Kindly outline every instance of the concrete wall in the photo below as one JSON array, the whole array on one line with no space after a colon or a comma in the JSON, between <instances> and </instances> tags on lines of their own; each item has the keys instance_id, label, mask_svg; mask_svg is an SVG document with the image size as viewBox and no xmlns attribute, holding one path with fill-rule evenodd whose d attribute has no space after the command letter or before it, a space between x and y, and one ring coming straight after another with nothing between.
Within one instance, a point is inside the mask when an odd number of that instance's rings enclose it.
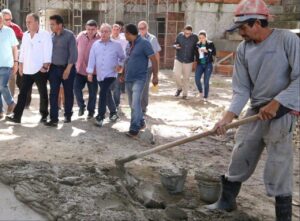
<instances>
[{"instance_id":1,"label":"concrete wall","mask_svg":"<svg viewBox=\"0 0 300 221\"><path fill-rule=\"evenodd\" d=\"M203 29L207 31L209 38L213 39L218 38L222 38L227 27L229 27L233 20L233 12L237 4L208 3L203 3L195 2L195 0L190 0L187 6L186 13L186 23L192 25L195 33L197 33Z\"/></svg>"},{"instance_id":2,"label":"concrete wall","mask_svg":"<svg viewBox=\"0 0 300 221\"><path fill-rule=\"evenodd\" d=\"M234 11L239 0L187 0L186 19L186 23L190 24L194 27L194 31L197 33L199 30L203 29L208 32L209 38L213 39L217 39L224 38L224 32L233 22L234 15ZM285 20L293 20L300 17L300 0L282 0L267 0L266 2L272 15L275 15L275 22L280 19ZM291 13L293 14L291 17Z\"/></svg>"}]
</instances>

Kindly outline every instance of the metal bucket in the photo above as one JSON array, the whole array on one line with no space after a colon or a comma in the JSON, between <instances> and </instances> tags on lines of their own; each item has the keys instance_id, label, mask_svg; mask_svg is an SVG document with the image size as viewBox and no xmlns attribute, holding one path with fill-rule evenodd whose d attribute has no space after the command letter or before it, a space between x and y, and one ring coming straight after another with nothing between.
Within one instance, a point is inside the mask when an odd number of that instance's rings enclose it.
<instances>
[{"instance_id":1,"label":"metal bucket","mask_svg":"<svg viewBox=\"0 0 300 221\"><path fill-rule=\"evenodd\" d=\"M199 171L195 173L195 179L197 182L200 198L203 201L209 203L213 203L217 201L219 197L221 190L221 183L218 175L217 175L212 172L207 171L203 172L204 171Z\"/></svg>"},{"instance_id":2,"label":"metal bucket","mask_svg":"<svg viewBox=\"0 0 300 221\"><path fill-rule=\"evenodd\" d=\"M185 180L186 182L187 170L182 168L176 169L178 168L174 169L161 169L160 172L160 180L164 188L171 194L178 194L183 192L184 186Z\"/></svg>"},{"instance_id":3,"label":"metal bucket","mask_svg":"<svg viewBox=\"0 0 300 221\"><path fill-rule=\"evenodd\" d=\"M198 186L200 197L201 200L208 203L213 203L217 201L219 197L221 189L221 187L220 182L213 182L202 180L198 180Z\"/></svg>"}]
</instances>

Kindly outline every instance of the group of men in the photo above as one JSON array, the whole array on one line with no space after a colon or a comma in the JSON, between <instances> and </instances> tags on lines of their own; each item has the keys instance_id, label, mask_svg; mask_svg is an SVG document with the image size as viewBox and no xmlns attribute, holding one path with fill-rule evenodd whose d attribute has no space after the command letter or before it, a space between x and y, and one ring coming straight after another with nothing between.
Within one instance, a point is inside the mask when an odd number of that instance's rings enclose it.
<instances>
[{"instance_id":1,"label":"group of men","mask_svg":"<svg viewBox=\"0 0 300 221\"><path fill-rule=\"evenodd\" d=\"M59 106L58 101L60 88L62 84L64 93L64 123L69 123L73 114L74 93L79 107L78 116L83 116L87 108L88 113L87 118L91 119L95 115L98 85L100 89L98 107L98 113L95 119L96 125L101 127L105 118L107 106L109 111L109 119L114 122L119 118L118 114L121 93L124 92L124 82L126 82L126 89L131 110L131 122L127 136L137 136L140 130L145 128L144 114L147 110L149 93L149 86L151 79L154 85L158 85L158 68L160 47L156 37L148 32L148 24L144 21L139 22L137 26L132 24L125 25L125 34L121 32L123 28L122 21L111 26L105 23L101 25L99 30L97 21L89 20L86 24L85 29L77 37L69 30L65 28L63 18L59 15L54 15L49 18L52 34L39 28L39 16L33 12L26 16L26 25L28 30L23 35L19 55L17 49L18 42L12 29L4 26L8 33L6 47L10 50L9 64L0 66L7 67L6 82L2 85L7 85L8 79L18 71L18 75L22 77L22 82L16 105L7 86L2 93L8 105L8 114L13 111L13 115L7 116L6 120L16 123L20 123L26 104L28 96L31 92L33 83L36 83L40 97L40 110L41 117L40 122L47 126L56 127L59 121ZM87 106L83 98L83 89L87 83L89 96ZM50 120L47 121L49 113L48 108L48 97L50 101ZM50 84L50 92L48 96L47 87L48 80ZM0 23L3 19L3 14L0 14ZM8 99L5 92L10 95Z\"/></svg>"},{"instance_id":2,"label":"group of men","mask_svg":"<svg viewBox=\"0 0 300 221\"><path fill-rule=\"evenodd\" d=\"M23 37L19 59L17 53L18 42L12 30L3 25L3 14L0 14L0 56L0 91L11 110L15 104L6 86L10 73L16 73L19 61L19 72L22 76L22 85L13 117L7 117L7 120L19 123L24 109L28 92L34 81L37 85L41 99L40 105L41 121L50 126L57 126L58 120L58 96L60 85L63 84L65 95L65 122L71 122L73 102L73 88L75 93L79 107L79 116L83 115L86 107L83 99L82 90L87 83L90 95L87 107L89 119L94 116L97 90L97 85L100 86L99 106L96 121L97 125L102 126L107 106L110 112L110 118L113 122L118 118L117 111L125 75L125 83L131 109L131 120L128 136L136 136L145 126L143 115L147 107L149 83L152 75L152 81L154 85L158 84L158 65L160 48L155 37L148 33L148 24L142 20L137 26L130 24L125 27L125 36L120 35L120 25L115 25L102 24L98 34L96 21L87 21L86 30L79 34L76 40L72 32L64 28L62 18L58 15L50 16L50 23L52 36L47 32L39 29L39 17L35 14L29 14L26 19L26 23L28 30ZM246 116L258 114L259 120L240 127L237 132L235 144L229 169L221 178L222 190L218 201L206 208L231 211L237 208L236 199L240 190L242 182L246 181L253 173L265 147L268 151L264 175L264 180L268 196L275 197L276 221L290 221L292 216L293 170L293 157L292 134L296 118L300 111L300 39L290 31L268 28L269 11L263 0L242 0L237 6L235 13L235 24L229 31L238 29L240 34L245 40L238 46L232 83L233 95L230 107L224 114L222 119L215 125L215 129L218 134L225 134L227 125L240 115L249 98L251 107L247 110ZM181 53L176 68L190 72L192 59L187 53ZM48 110L47 79L50 83L50 121L47 122ZM183 89L183 96L187 96L186 86L178 85L177 97ZM186 42L193 44L196 38Z\"/></svg>"}]
</instances>

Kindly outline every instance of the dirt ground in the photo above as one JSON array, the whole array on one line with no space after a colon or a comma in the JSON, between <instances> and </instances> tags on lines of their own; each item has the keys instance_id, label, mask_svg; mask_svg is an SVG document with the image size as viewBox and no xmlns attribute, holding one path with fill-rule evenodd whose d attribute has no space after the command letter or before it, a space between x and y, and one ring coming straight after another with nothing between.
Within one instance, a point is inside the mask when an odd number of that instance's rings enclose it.
<instances>
[{"instance_id":1,"label":"dirt ground","mask_svg":"<svg viewBox=\"0 0 300 221\"><path fill-rule=\"evenodd\" d=\"M124 189L120 180L115 174L115 159L162 144L210 129L219 118L230 102L231 96L231 78L213 75L211 81L211 91L208 103L203 103L199 98L191 76L190 93L187 100L174 97L175 87L171 71L165 70L160 72L159 93L151 94L150 103L146 117L147 129L154 135L155 145L150 144L147 139L134 140L125 136L129 126L130 112L125 95L122 95L120 120L115 123L106 122L102 128L96 127L93 120L88 120L84 117L77 117L78 107L74 106L74 115L70 124L64 124L60 122L58 128L49 128L39 123L40 116L38 111L39 97L35 87L33 91L33 100L30 110L25 110L20 126L0 120L0 181L14 189L17 198L49 220L178 220L262 220L267 221L275 220L274 199L266 196L263 181L263 172L266 155L265 150L253 176L244 184L238 197L238 211L231 213L210 213L202 207L206 204L200 200L197 184L194 178L195 172L210 168L220 175L224 173L229 163L234 142L233 140L234 130L229 131L227 137L209 137L173 148L126 164L128 171L143 182L136 189L150 189L160 196L158 200L151 206L145 204L145 199L142 203L140 198ZM187 180L182 194L171 195L166 192L161 185L159 177L160 169L174 166L182 167L188 170ZM294 199L299 201L300 193L300 148L298 143L294 149ZM300 208L293 205L293 220L300 220ZM63 110L60 115L63 121Z\"/></svg>"}]
</instances>

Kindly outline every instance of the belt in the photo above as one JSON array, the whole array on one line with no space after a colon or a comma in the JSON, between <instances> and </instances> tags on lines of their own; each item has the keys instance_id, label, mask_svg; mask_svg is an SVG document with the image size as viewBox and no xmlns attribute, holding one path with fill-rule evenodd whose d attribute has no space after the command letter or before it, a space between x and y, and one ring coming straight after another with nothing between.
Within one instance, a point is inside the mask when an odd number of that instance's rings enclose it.
<instances>
[{"instance_id":1,"label":"belt","mask_svg":"<svg viewBox=\"0 0 300 221\"><path fill-rule=\"evenodd\" d=\"M53 66L60 68L66 68L67 65L60 65L50 64Z\"/></svg>"}]
</instances>

